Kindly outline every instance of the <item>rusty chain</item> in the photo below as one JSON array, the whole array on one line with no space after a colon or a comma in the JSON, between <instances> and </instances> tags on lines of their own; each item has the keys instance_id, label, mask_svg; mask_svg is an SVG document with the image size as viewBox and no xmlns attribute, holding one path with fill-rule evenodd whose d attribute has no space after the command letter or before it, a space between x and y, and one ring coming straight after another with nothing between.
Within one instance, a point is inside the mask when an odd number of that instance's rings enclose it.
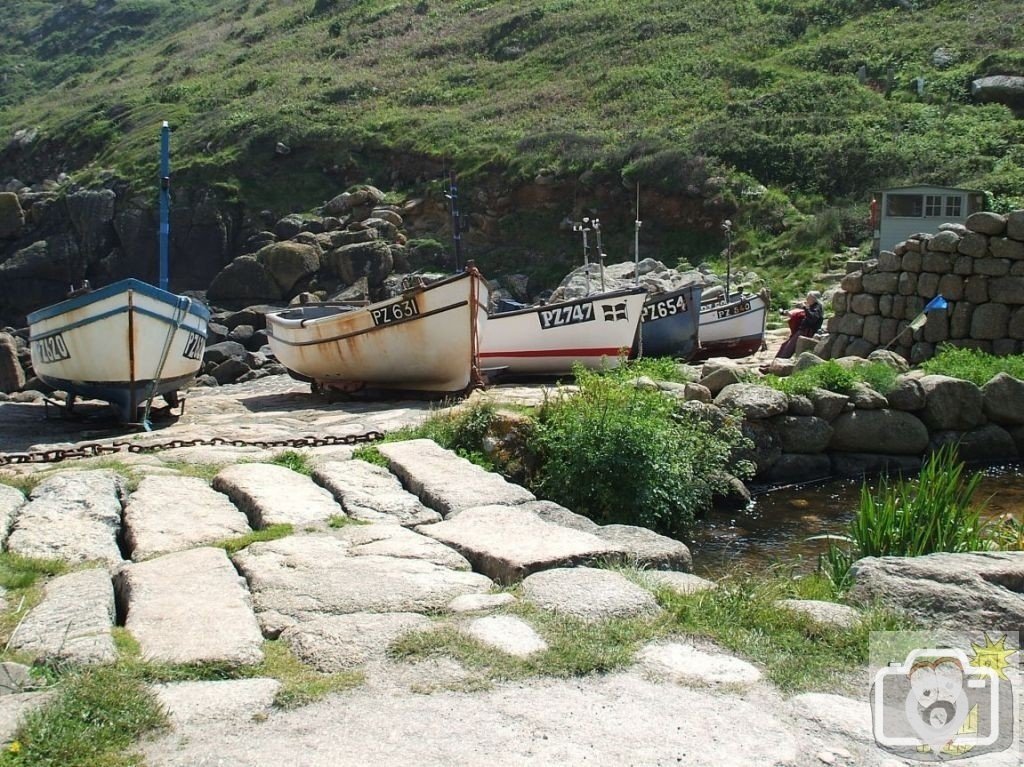
<instances>
[{"instance_id":1,"label":"rusty chain","mask_svg":"<svg viewBox=\"0 0 1024 767\"><path fill-rule=\"evenodd\" d=\"M87 443L72 448L43 450L17 453L0 453L0 467L19 464L60 462L66 460L102 456L125 452L140 454L154 453L166 450L191 447L251 447L266 448L289 447L295 448L367 444L381 440L385 435L377 430L356 435L315 437L311 436L289 439L267 440L252 440L230 439L218 437L188 440L176 439L154 444L137 444L129 442Z\"/></svg>"}]
</instances>

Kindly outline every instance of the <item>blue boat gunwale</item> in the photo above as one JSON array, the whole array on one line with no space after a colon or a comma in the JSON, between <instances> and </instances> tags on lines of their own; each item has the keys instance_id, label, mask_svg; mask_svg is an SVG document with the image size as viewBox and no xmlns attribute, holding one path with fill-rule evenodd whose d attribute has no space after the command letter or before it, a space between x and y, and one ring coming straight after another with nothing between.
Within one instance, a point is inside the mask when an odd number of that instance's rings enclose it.
<instances>
[{"instance_id":1,"label":"blue boat gunwale","mask_svg":"<svg viewBox=\"0 0 1024 767\"><path fill-rule=\"evenodd\" d=\"M184 297L166 291L134 278L128 278L43 308L27 315L27 320L30 325L43 321L117 295L123 292L132 291L174 307L180 306ZM188 313L208 322L211 315L209 309L199 301L193 300L188 308Z\"/></svg>"}]
</instances>

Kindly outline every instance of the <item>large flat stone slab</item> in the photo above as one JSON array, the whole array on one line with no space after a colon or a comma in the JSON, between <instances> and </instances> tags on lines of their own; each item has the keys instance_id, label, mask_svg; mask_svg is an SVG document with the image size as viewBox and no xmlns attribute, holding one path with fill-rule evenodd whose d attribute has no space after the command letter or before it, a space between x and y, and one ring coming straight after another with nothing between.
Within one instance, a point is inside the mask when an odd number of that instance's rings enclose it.
<instances>
[{"instance_id":1,"label":"large flat stone slab","mask_svg":"<svg viewBox=\"0 0 1024 767\"><path fill-rule=\"evenodd\" d=\"M314 470L312 476L315 481L330 491L348 515L355 519L372 522L389 522L407 526L413 526L440 521L440 513L428 508L414 495L406 491L399 480L388 469L355 459L347 461L333 461L325 463Z\"/></svg>"},{"instance_id":2,"label":"large flat stone slab","mask_svg":"<svg viewBox=\"0 0 1024 767\"><path fill-rule=\"evenodd\" d=\"M73 563L100 561L115 564L123 561L117 540L121 525L122 508L120 498L123 486L123 479L113 471L105 470L64 472L45 479L31 492L29 503L21 508L14 523L7 545L9 551L27 557L62 560Z\"/></svg>"},{"instance_id":3,"label":"large flat stone slab","mask_svg":"<svg viewBox=\"0 0 1024 767\"><path fill-rule=\"evenodd\" d=\"M378 449L388 459L391 470L399 477L407 490L418 496L423 503L447 517L470 508L491 504L514 505L536 500L535 496L524 488L509 482L499 475L485 470L426 439L381 444Z\"/></svg>"},{"instance_id":4,"label":"large flat stone slab","mask_svg":"<svg viewBox=\"0 0 1024 767\"><path fill-rule=\"evenodd\" d=\"M16 488L0 484L0 547L6 540L18 510L26 503L25 496Z\"/></svg>"},{"instance_id":5,"label":"large flat stone slab","mask_svg":"<svg viewBox=\"0 0 1024 767\"><path fill-rule=\"evenodd\" d=\"M125 537L132 559L136 561L147 559L157 555L200 546L251 532L247 517L234 506L225 495L214 490L202 479L191 477L148 476L141 481L137 490L129 496L124 512Z\"/></svg>"},{"instance_id":6,"label":"large flat stone slab","mask_svg":"<svg viewBox=\"0 0 1024 767\"><path fill-rule=\"evenodd\" d=\"M142 657L148 661L183 664L217 662L240 666L257 664L263 660L262 636L243 582L222 549L207 547L169 554L144 562L126 565L118 574L116 581L118 596L126 610L125 626L140 645Z\"/></svg>"},{"instance_id":7,"label":"large flat stone slab","mask_svg":"<svg viewBox=\"0 0 1024 767\"><path fill-rule=\"evenodd\" d=\"M975 553L940 553L917 557L896 557L864 558L855 563L851 571L854 584L849 595L852 600L862 603L878 603L908 614L924 626L944 625L956 629L971 626L1017 631L1024 627L1024 552L979 552Z\"/></svg>"},{"instance_id":8,"label":"large flat stone slab","mask_svg":"<svg viewBox=\"0 0 1024 767\"><path fill-rule=\"evenodd\" d=\"M75 664L98 664L114 662L117 657L112 631L116 617L114 591L110 575L106 569L90 569L58 577L47 583L42 601L31 610L14 632L9 645L14 649L30 655L38 662L65 662Z\"/></svg>"},{"instance_id":9,"label":"large flat stone slab","mask_svg":"<svg viewBox=\"0 0 1024 767\"><path fill-rule=\"evenodd\" d=\"M473 564L474 569L504 584L515 582L535 572L555 567L591 562L619 555L620 549L590 533L545 522L536 513L513 507L493 505L468 509L443 522L418 528L421 532L456 549Z\"/></svg>"},{"instance_id":10,"label":"large flat stone slab","mask_svg":"<svg viewBox=\"0 0 1024 767\"><path fill-rule=\"evenodd\" d=\"M272 638L299 622L312 620L328 615L339 615L362 612L430 612L443 610L452 599L463 594L486 593L493 586L489 578L479 574L453 570L419 559L405 559L375 555L354 556L347 542L328 534L289 537L252 545L234 555L233 560L248 582L259 621L266 635Z\"/></svg>"},{"instance_id":11,"label":"large flat stone slab","mask_svg":"<svg viewBox=\"0 0 1024 767\"><path fill-rule=\"evenodd\" d=\"M599 526L592 533L621 552L620 557L632 566L662 570L674 570L687 572L692 570L692 557L689 549L684 543L642 527L615 524Z\"/></svg>"},{"instance_id":12,"label":"large flat stone slab","mask_svg":"<svg viewBox=\"0 0 1024 767\"><path fill-rule=\"evenodd\" d=\"M324 673L335 673L360 667L371 661L384 659L389 644L410 632L429 628L433 622L422 614L399 612L395 613L356 613L345 615L331 615L292 626L281 634L281 640L287 643L297 657L305 663Z\"/></svg>"},{"instance_id":13,"label":"large flat stone slab","mask_svg":"<svg viewBox=\"0 0 1024 767\"><path fill-rule=\"evenodd\" d=\"M633 583L617 572L584 567L547 570L531 575L523 581L523 590L525 599L541 608L589 622L593 622L615 618L626 618L655 615L661 610L650 592Z\"/></svg>"},{"instance_id":14,"label":"large flat stone slab","mask_svg":"<svg viewBox=\"0 0 1024 767\"><path fill-rule=\"evenodd\" d=\"M227 495L248 517L253 528L261 529L275 524L290 524L298 528L311 525L323 525L330 517L343 515L343 510L328 491L314 483L310 478L284 467L271 464L253 464L233 465L221 471L213 480L213 488Z\"/></svg>"},{"instance_id":15,"label":"large flat stone slab","mask_svg":"<svg viewBox=\"0 0 1024 767\"><path fill-rule=\"evenodd\" d=\"M351 554L356 556L375 555L424 560L450 569L468 571L472 569L469 561L455 550L432 538L394 524L348 525L331 534L349 544Z\"/></svg>"},{"instance_id":16,"label":"large flat stone slab","mask_svg":"<svg viewBox=\"0 0 1024 767\"><path fill-rule=\"evenodd\" d=\"M17 730L27 714L47 704L55 698L56 693L48 691L46 692L31 692L0 696L0 743L8 743L13 740Z\"/></svg>"},{"instance_id":17,"label":"large flat stone slab","mask_svg":"<svg viewBox=\"0 0 1024 767\"><path fill-rule=\"evenodd\" d=\"M641 580L652 589L662 588L667 589L679 595L685 596L717 588L717 583L693 574L675 571L646 570L640 574Z\"/></svg>"},{"instance_id":18,"label":"large flat stone slab","mask_svg":"<svg viewBox=\"0 0 1024 767\"><path fill-rule=\"evenodd\" d=\"M207 726L212 723L251 721L255 716L268 714L281 684L278 680L267 678L221 681L195 681L152 685L152 690L174 726L202 725Z\"/></svg>"}]
</instances>

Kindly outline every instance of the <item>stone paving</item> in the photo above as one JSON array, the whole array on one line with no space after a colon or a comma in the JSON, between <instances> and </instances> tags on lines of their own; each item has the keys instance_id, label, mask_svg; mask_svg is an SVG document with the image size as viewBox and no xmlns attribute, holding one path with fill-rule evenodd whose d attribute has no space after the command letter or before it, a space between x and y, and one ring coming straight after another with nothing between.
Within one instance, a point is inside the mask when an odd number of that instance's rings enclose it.
<instances>
[{"instance_id":1,"label":"stone paving","mask_svg":"<svg viewBox=\"0 0 1024 767\"><path fill-rule=\"evenodd\" d=\"M171 732L144 747L152 767L378 764L808 765L826 763L892 766L861 737L864 713L859 702L833 695L831 719L815 697L784 701L754 667L714 648L664 640L641 649L634 670L612 675L499 684L484 692L451 692L445 680L465 680L472 673L448 658L406 662L387 656L388 644L409 633L450 626L497 652L529 658L545 650L545 641L528 620L504 612L518 602L584 622L660 614L655 589L690 592L715 586L690 574L689 550L676 541L628 525L602 527L423 440L382 446L391 470L354 460L349 446L302 449L314 467L311 477L270 462L277 451L231 446L181 448L149 455L115 455L132 476L122 478L91 460L19 467L4 475L39 480L29 496L0 484L0 527L11 532L5 548L13 552L64 559L78 569L47 582L41 601L24 616L11 644L41 662L98 663L114 658L113 628L120 625L137 642L143 659L176 664L215 663L248 667L263 660L265 640L280 639L301 662L322 673L364 669L368 680L361 688L294 711L275 709L276 679L158 684L154 689L173 723ZM151 434L127 435L139 443L217 436L240 439L353 434L414 424L438 405L424 402L326 403L287 378L191 393L184 418ZM125 437L84 425L42 420L41 403L0 404L0 451ZM0 738L10 738L20 716L49 699L45 693L0 695ZM292 524L292 535L249 545L231 556L212 544L280 523ZM653 568L641 585L602 565L624 562ZM505 389L509 402L540 401L545 393L538 386ZM522 583L514 594L502 587Z\"/></svg>"}]
</instances>

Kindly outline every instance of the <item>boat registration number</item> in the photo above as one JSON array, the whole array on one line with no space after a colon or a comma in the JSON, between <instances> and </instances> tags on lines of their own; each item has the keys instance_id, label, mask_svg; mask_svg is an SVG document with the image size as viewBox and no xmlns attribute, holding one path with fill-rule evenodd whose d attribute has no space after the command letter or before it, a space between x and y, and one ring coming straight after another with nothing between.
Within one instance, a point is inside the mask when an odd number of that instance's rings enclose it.
<instances>
[{"instance_id":1,"label":"boat registration number","mask_svg":"<svg viewBox=\"0 0 1024 767\"><path fill-rule=\"evenodd\" d=\"M71 355L65 342L62 335L58 333L40 340L33 342L34 346L35 356L41 361L45 363L52 363L64 360L70 359Z\"/></svg>"},{"instance_id":2,"label":"boat registration number","mask_svg":"<svg viewBox=\"0 0 1024 767\"><path fill-rule=\"evenodd\" d=\"M725 318L741 314L750 311L751 306L749 301L742 301L733 305L717 310L717 318Z\"/></svg>"},{"instance_id":3,"label":"boat registration number","mask_svg":"<svg viewBox=\"0 0 1024 767\"><path fill-rule=\"evenodd\" d=\"M418 315L419 311L415 299L411 298L370 310L371 316L375 326L390 324L402 321Z\"/></svg>"},{"instance_id":4,"label":"boat registration number","mask_svg":"<svg viewBox=\"0 0 1024 767\"><path fill-rule=\"evenodd\" d=\"M641 322L648 322L664 318L685 312L687 308L686 302L684 296L679 296L651 302L644 305Z\"/></svg>"},{"instance_id":5,"label":"boat registration number","mask_svg":"<svg viewBox=\"0 0 1024 767\"><path fill-rule=\"evenodd\" d=\"M183 356L188 359L199 360L202 354L204 347L204 338L200 335L196 333L190 333L184 347Z\"/></svg>"},{"instance_id":6,"label":"boat registration number","mask_svg":"<svg viewBox=\"0 0 1024 767\"><path fill-rule=\"evenodd\" d=\"M593 321L595 317L593 303L586 303L545 309L541 309L538 313L542 329L548 329Z\"/></svg>"}]
</instances>

